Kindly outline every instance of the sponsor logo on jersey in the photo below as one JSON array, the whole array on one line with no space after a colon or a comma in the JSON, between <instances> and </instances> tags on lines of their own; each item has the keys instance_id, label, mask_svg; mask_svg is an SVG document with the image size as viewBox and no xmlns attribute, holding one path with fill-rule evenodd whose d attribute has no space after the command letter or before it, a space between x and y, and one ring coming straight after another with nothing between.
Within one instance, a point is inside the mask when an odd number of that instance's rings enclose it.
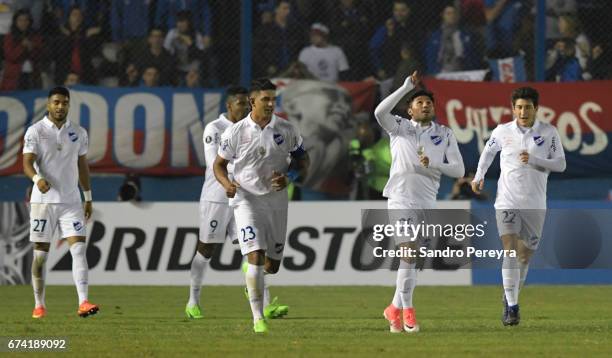
<instances>
[{"instance_id":1,"label":"sponsor logo on jersey","mask_svg":"<svg viewBox=\"0 0 612 358\"><path fill-rule=\"evenodd\" d=\"M273 134L273 138L275 142L277 145L281 145L284 141L284 139L282 135L280 134Z\"/></svg>"},{"instance_id":2,"label":"sponsor logo on jersey","mask_svg":"<svg viewBox=\"0 0 612 358\"><path fill-rule=\"evenodd\" d=\"M442 140L441 136L437 135L435 135L430 137L433 143L433 144L437 146L438 145L442 142Z\"/></svg>"},{"instance_id":3,"label":"sponsor logo on jersey","mask_svg":"<svg viewBox=\"0 0 612 358\"><path fill-rule=\"evenodd\" d=\"M544 143L545 139L540 136L535 136L533 137L535 144L536 142L536 145L540 146Z\"/></svg>"}]
</instances>

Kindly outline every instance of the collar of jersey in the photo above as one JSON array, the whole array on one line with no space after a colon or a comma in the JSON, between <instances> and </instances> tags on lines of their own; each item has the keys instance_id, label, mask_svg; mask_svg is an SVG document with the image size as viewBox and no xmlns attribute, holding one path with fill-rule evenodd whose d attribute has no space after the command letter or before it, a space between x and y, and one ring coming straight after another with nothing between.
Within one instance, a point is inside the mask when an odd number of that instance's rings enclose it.
<instances>
[{"instance_id":1,"label":"collar of jersey","mask_svg":"<svg viewBox=\"0 0 612 358\"><path fill-rule=\"evenodd\" d=\"M233 124L233 122L227 118L226 113L222 113L221 115L220 113L220 118L225 121L229 124Z\"/></svg>"},{"instance_id":2,"label":"collar of jersey","mask_svg":"<svg viewBox=\"0 0 612 358\"><path fill-rule=\"evenodd\" d=\"M423 127L417 122L412 119L410 119L410 121L411 125L415 128L419 128L423 130L424 131L426 131L434 128L435 124L435 122L433 121L431 121L429 126L427 127Z\"/></svg>"},{"instance_id":3,"label":"collar of jersey","mask_svg":"<svg viewBox=\"0 0 612 358\"><path fill-rule=\"evenodd\" d=\"M540 121L536 119L534 122L533 126L530 128L529 128L527 132L529 132L529 130L536 131L537 131L540 125ZM512 126L515 130L520 131L519 125L518 124L518 120L515 118L512 123Z\"/></svg>"},{"instance_id":4,"label":"collar of jersey","mask_svg":"<svg viewBox=\"0 0 612 358\"><path fill-rule=\"evenodd\" d=\"M42 121L43 121L43 124L50 128L54 128L58 130L62 130L61 129L70 127L71 123L69 120L66 120L65 124L61 127L63 128L57 129L57 128L53 122L47 117L49 116L45 116Z\"/></svg>"},{"instance_id":5,"label":"collar of jersey","mask_svg":"<svg viewBox=\"0 0 612 358\"><path fill-rule=\"evenodd\" d=\"M247 123L252 127L254 128L258 128L262 130L269 127L270 128L274 128L277 121L276 115L274 113L272 116L271 120L265 128L261 128L251 117L251 113L250 112L246 119Z\"/></svg>"}]
</instances>

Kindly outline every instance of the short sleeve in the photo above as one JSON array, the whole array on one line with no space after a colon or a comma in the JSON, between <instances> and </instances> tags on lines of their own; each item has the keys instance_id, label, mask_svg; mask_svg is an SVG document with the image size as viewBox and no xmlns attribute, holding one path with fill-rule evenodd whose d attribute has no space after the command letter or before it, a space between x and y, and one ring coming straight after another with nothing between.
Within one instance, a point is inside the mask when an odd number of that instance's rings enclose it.
<instances>
[{"instance_id":1,"label":"short sleeve","mask_svg":"<svg viewBox=\"0 0 612 358\"><path fill-rule=\"evenodd\" d=\"M81 139L80 144L79 151L78 155L81 156L86 155L88 151L88 135L86 131L87 130L82 129L81 132Z\"/></svg>"},{"instance_id":2,"label":"short sleeve","mask_svg":"<svg viewBox=\"0 0 612 358\"><path fill-rule=\"evenodd\" d=\"M221 136L220 145L217 154L224 159L229 161L233 159L236 153L236 139L234 133L233 126L227 128Z\"/></svg>"},{"instance_id":3,"label":"short sleeve","mask_svg":"<svg viewBox=\"0 0 612 358\"><path fill-rule=\"evenodd\" d=\"M32 153L38 155L39 153L38 148L39 142L38 138L38 134L35 128L31 127L26 131L26 133L24 137L24 142L23 153Z\"/></svg>"}]
</instances>

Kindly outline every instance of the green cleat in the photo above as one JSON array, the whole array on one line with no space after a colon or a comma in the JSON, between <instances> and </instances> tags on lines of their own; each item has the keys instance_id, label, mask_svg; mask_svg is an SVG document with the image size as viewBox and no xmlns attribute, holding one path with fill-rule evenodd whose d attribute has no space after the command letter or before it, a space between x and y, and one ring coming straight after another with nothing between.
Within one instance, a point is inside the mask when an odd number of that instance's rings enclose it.
<instances>
[{"instance_id":1,"label":"green cleat","mask_svg":"<svg viewBox=\"0 0 612 358\"><path fill-rule=\"evenodd\" d=\"M188 318L195 319L202 319L203 317L200 306L196 304L196 305L191 306L187 305L185 309L185 313Z\"/></svg>"},{"instance_id":2,"label":"green cleat","mask_svg":"<svg viewBox=\"0 0 612 358\"><path fill-rule=\"evenodd\" d=\"M275 297L269 305L264 308L264 317L267 319L274 319L281 318L288 314L288 312L289 306L285 305L278 304L277 301L278 297Z\"/></svg>"},{"instance_id":3,"label":"green cleat","mask_svg":"<svg viewBox=\"0 0 612 358\"><path fill-rule=\"evenodd\" d=\"M264 319L259 319L254 323L254 327L253 329L255 333L268 333L269 330L267 321Z\"/></svg>"}]
</instances>

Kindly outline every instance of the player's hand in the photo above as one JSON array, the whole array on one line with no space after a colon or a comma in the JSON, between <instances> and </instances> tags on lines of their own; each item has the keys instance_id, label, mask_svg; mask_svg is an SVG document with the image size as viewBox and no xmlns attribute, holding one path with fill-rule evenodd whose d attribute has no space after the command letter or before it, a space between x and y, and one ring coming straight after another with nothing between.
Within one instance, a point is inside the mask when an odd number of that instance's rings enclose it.
<instances>
[{"instance_id":1,"label":"player's hand","mask_svg":"<svg viewBox=\"0 0 612 358\"><path fill-rule=\"evenodd\" d=\"M404 84L407 86L411 83L414 87L418 87L421 83L421 77L418 71L414 71L411 76L410 76L406 79Z\"/></svg>"},{"instance_id":2,"label":"player's hand","mask_svg":"<svg viewBox=\"0 0 612 358\"><path fill-rule=\"evenodd\" d=\"M429 166L429 158L426 156L421 156L420 158L420 162L423 167L428 168Z\"/></svg>"},{"instance_id":3,"label":"player's hand","mask_svg":"<svg viewBox=\"0 0 612 358\"><path fill-rule=\"evenodd\" d=\"M86 221L87 221L91 218L93 209L92 206L92 201L86 201L84 204L84 213Z\"/></svg>"},{"instance_id":4,"label":"player's hand","mask_svg":"<svg viewBox=\"0 0 612 358\"><path fill-rule=\"evenodd\" d=\"M51 186L44 178L39 180L38 181L36 184L38 188L43 194L49 191L51 187Z\"/></svg>"},{"instance_id":5,"label":"player's hand","mask_svg":"<svg viewBox=\"0 0 612 358\"><path fill-rule=\"evenodd\" d=\"M272 184L272 189L279 191L283 189L287 186L288 182L286 175L283 174L276 171L273 171L273 176L271 180Z\"/></svg>"},{"instance_id":6,"label":"player's hand","mask_svg":"<svg viewBox=\"0 0 612 358\"><path fill-rule=\"evenodd\" d=\"M528 164L529 158L529 153L526 151L522 151L520 154L520 159L522 163L527 164Z\"/></svg>"},{"instance_id":7,"label":"player's hand","mask_svg":"<svg viewBox=\"0 0 612 358\"><path fill-rule=\"evenodd\" d=\"M232 181L230 185L224 187L226 191L226 194L228 198L233 198L238 190L236 189L240 187L239 183Z\"/></svg>"},{"instance_id":8,"label":"player's hand","mask_svg":"<svg viewBox=\"0 0 612 358\"><path fill-rule=\"evenodd\" d=\"M476 194L480 194L484 187L484 180L480 180L479 182L475 181L472 181L471 183L472 191Z\"/></svg>"}]
</instances>

